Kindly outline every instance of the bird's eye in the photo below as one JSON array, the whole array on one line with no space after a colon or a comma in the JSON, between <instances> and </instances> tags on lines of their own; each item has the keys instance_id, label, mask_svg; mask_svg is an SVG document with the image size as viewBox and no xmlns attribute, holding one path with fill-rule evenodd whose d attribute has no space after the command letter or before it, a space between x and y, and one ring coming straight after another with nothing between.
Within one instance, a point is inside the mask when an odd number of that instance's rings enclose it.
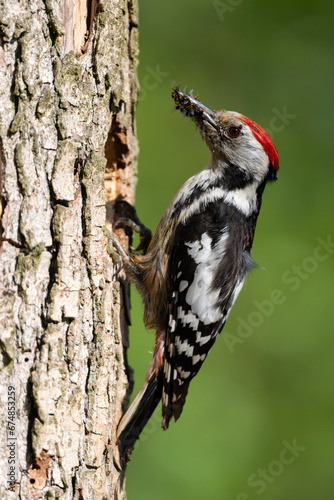
<instances>
[{"instance_id":1,"label":"bird's eye","mask_svg":"<svg viewBox=\"0 0 334 500\"><path fill-rule=\"evenodd\" d=\"M230 136L233 137L237 137L240 133L240 129L237 127L233 126L231 127L230 127L228 131Z\"/></svg>"}]
</instances>

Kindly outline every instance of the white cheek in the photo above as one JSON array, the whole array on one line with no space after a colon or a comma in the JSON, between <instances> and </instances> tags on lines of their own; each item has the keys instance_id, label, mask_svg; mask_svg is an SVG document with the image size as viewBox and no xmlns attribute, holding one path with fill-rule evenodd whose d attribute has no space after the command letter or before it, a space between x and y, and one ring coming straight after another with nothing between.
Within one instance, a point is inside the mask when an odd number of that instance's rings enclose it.
<instances>
[{"instance_id":1,"label":"white cheek","mask_svg":"<svg viewBox=\"0 0 334 500\"><path fill-rule=\"evenodd\" d=\"M250 131L242 137L243 141L239 145L237 155L238 153L238 158L237 163L239 167L245 170L250 172L254 175L256 180L261 182L266 175L268 171L269 159L266 153L262 147Z\"/></svg>"}]
</instances>

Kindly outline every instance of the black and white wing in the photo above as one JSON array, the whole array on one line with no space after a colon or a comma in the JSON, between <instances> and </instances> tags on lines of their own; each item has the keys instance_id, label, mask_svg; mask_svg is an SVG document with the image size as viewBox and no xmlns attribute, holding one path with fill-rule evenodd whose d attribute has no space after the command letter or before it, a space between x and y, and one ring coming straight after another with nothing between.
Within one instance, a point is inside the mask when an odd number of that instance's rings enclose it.
<instances>
[{"instance_id":1,"label":"black and white wing","mask_svg":"<svg viewBox=\"0 0 334 500\"><path fill-rule=\"evenodd\" d=\"M231 308L241 289L247 273L247 260L251 262L250 254L245 258L245 243L240 236L240 231L235 231L236 227L226 223L231 220L231 215L226 213L226 204L217 209L217 205L211 204L202 213L193 215L186 225L180 223L177 229L170 260L170 273L171 287L168 325L166 334L162 402L163 426L166 430L172 415L176 421L181 414L191 379L196 375L225 323ZM239 234L239 242L235 238L234 234Z\"/></svg>"}]
</instances>

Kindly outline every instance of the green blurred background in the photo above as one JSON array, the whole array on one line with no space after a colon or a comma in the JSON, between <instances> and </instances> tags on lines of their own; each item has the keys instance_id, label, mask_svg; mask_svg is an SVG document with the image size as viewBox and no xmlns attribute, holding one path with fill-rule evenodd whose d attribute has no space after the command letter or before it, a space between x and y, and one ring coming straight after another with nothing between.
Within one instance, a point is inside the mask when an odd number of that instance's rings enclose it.
<instances>
[{"instance_id":1,"label":"green blurred background","mask_svg":"<svg viewBox=\"0 0 334 500\"><path fill-rule=\"evenodd\" d=\"M190 499L245 500L260 498L271 500L332 500L334 496L334 414L333 391L334 369L333 300L334 248L333 107L334 45L333 24L334 4L328 1L286 0L280 2L229 0L219 2L190 0L161 2L140 0L140 59L139 76L142 90L137 113L137 124L140 143L139 174L136 196L137 213L147 226L154 229L171 198L186 179L205 166L209 159L208 151L193 123L176 112L172 114L171 85L175 82L194 90L209 108L236 110L248 116L270 131L280 155L279 181L266 189L253 248L254 259L263 267L250 276L231 314L226 326L197 377L192 382L181 419L165 433L160 428L160 405L137 444L127 471L127 500L186 500ZM135 369L135 394L140 389L151 357L154 335L143 328L140 299L133 289L130 363Z\"/></svg>"}]
</instances>

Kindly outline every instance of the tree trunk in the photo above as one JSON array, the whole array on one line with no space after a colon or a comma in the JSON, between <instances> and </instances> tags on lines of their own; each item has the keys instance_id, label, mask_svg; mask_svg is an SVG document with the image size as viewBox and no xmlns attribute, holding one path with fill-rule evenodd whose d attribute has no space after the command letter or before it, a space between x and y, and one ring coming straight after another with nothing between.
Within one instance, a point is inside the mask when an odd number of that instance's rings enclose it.
<instances>
[{"instance_id":1,"label":"tree trunk","mask_svg":"<svg viewBox=\"0 0 334 500\"><path fill-rule=\"evenodd\" d=\"M0 52L0 187L1 191L0 308L1 354L0 497L27 499L49 498L80 499L125 498L118 468L115 433L128 387L128 379L124 369L123 342L127 347L127 327L119 284L114 277L114 266L106 251L106 239L102 231L107 218L112 223L115 199L119 196L133 204L137 150L137 143L134 116L137 97L137 0L2 0Z\"/></svg>"}]
</instances>

